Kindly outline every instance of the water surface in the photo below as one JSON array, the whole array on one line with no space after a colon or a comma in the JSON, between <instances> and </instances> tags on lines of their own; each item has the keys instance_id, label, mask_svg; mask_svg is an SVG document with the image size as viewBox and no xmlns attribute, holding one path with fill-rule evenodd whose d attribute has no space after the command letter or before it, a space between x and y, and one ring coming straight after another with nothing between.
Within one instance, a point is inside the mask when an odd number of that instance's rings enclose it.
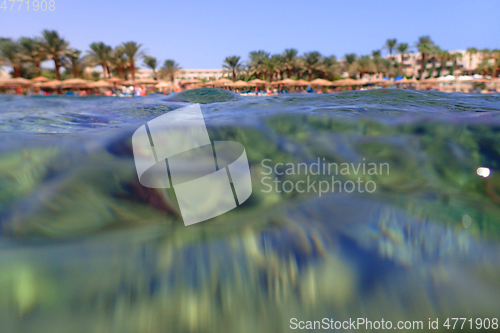
<instances>
[{"instance_id":1,"label":"water surface","mask_svg":"<svg viewBox=\"0 0 500 333\"><path fill-rule=\"evenodd\" d=\"M188 227L183 226L173 191L144 189L137 180L130 142L132 133L148 120L188 104L164 101L164 95L139 98L88 97L84 98L0 96L0 270L0 331L5 332L288 332L290 317L305 320L364 318L375 320L423 320L452 317L482 318L500 316L500 95L451 94L382 89L318 95L298 94L243 98L235 101L201 104L211 140L236 140L245 146L252 172L253 195L241 207L211 220ZM315 163L318 159L330 163L389 163L390 174L362 175L363 180L377 183L375 193L333 193L265 192L263 159L282 164ZM306 175L286 175L271 175L282 182L305 180ZM477 167L488 167L492 174L486 178L477 176ZM310 181L328 180L331 175L312 175ZM334 175L344 182L360 177L352 175Z\"/></svg>"}]
</instances>

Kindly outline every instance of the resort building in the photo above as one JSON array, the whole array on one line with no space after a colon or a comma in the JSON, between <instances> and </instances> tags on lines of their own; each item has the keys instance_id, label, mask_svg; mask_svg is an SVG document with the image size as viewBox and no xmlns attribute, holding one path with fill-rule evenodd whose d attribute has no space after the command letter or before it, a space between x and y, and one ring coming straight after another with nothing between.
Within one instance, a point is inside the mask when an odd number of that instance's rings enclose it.
<instances>
[{"instance_id":1,"label":"resort building","mask_svg":"<svg viewBox=\"0 0 500 333\"><path fill-rule=\"evenodd\" d=\"M178 73L175 78L177 80L193 80L191 79L208 80L206 81L222 78L224 71L221 69L181 69Z\"/></svg>"},{"instance_id":2,"label":"resort building","mask_svg":"<svg viewBox=\"0 0 500 333\"><path fill-rule=\"evenodd\" d=\"M196 79L209 81L218 79L222 77L224 73L224 69L180 69L177 73L175 77L175 81L187 80L191 80ZM135 73L136 79L149 79L154 77L152 69L146 69L136 68ZM86 72L89 76L93 71L101 73L102 77L102 68L98 66L94 68L86 67Z\"/></svg>"},{"instance_id":3,"label":"resort building","mask_svg":"<svg viewBox=\"0 0 500 333\"><path fill-rule=\"evenodd\" d=\"M482 60L483 56L480 52L471 55L465 50L454 50L449 52L450 55L461 53L462 57L458 56L456 59L456 65L454 73L462 75L469 74L475 69ZM407 76L418 76L422 66L422 59L420 53L408 53L410 54L405 54L403 58L401 54L396 54L385 57L388 59L393 59L403 65L403 73ZM433 77L437 75L441 66L441 62L432 56L427 58L426 70L429 70L434 67ZM449 75L454 64L454 60L448 60L441 71L441 76Z\"/></svg>"}]
</instances>

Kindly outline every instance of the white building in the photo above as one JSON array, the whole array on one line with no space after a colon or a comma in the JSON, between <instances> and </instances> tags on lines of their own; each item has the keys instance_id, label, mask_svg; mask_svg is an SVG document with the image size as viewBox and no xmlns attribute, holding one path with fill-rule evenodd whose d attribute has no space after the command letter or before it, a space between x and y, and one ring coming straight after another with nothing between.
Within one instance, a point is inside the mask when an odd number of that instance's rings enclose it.
<instances>
[{"instance_id":1,"label":"white building","mask_svg":"<svg viewBox=\"0 0 500 333\"><path fill-rule=\"evenodd\" d=\"M188 80L196 79L205 80L211 80L218 79L222 77L224 73L222 69L180 69L177 73L175 77L175 81ZM137 79L153 78L153 71L150 69L146 69L136 68L135 73L136 80ZM87 68L86 71L89 75L94 71L101 73L102 77L102 67L98 67L92 68Z\"/></svg>"},{"instance_id":2,"label":"white building","mask_svg":"<svg viewBox=\"0 0 500 333\"><path fill-rule=\"evenodd\" d=\"M221 78L223 75L223 69L181 69L174 78L177 80L190 80L194 79L205 80L212 80Z\"/></svg>"},{"instance_id":3,"label":"white building","mask_svg":"<svg viewBox=\"0 0 500 333\"><path fill-rule=\"evenodd\" d=\"M460 53L462 57L457 57L457 62L454 74L455 73L464 75L471 72L481 63L483 56L480 52L471 55L465 50L452 50L454 51L449 51L450 55ZM420 72L422 64L421 54L417 52L418 53L413 53L405 54L403 60L401 54L395 54L391 56L387 56L386 58L393 59L402 64L403 66L403 73L408 76L418 76ZM441 67L440 61L431 56L426 58L426 70L430 70L434 66L433 76L435 76ZM453 60L448 60L441 71L441 77L449 74L454 62Z\"/></svg>"}]
</instances>

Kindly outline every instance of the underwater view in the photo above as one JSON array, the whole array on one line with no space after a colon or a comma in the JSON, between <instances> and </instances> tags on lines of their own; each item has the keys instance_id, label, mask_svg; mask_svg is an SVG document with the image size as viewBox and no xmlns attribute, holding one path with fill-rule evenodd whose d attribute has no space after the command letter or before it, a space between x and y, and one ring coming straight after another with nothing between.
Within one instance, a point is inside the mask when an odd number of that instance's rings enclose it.
<instances>
[{"instance_id":1,"label":"underwater view","mask_svg":"<svg viewBox=\"0 0 500 333\"><path fill-rule=\"evenodd\" d=\"M399 322L422 322L421 327L397 327L402 331L454 331L452 318L467 318L460 332L497 331L500 305L500 96L386 89L325 94L284 94L266 97L244 97L225 90L204 88L174 94L133 98L0 95L0 332L285 332L307 328L313 331L350 331L353 326L334 327L333 321L362 321L359 331L393 331ZM199 102L211 141L236 141L246 148L253 192L247 200L225 214L185 227L174 190L144 187L138 180L131 135L149 120ZM391 321L392 327L375 328L381 320ZM449 317L451 327L443 326Z\"/></svg>"}]
</instances>

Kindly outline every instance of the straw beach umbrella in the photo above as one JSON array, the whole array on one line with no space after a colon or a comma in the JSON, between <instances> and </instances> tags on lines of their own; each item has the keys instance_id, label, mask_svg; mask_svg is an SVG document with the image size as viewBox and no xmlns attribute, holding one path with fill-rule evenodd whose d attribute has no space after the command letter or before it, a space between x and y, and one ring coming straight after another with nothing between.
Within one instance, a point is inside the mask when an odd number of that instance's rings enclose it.
<instances>
[{"instance_id":1,"label":"straw beach umbrella","mask_svg":"<svg viewBox=\"0 0 500 333\"><path fill-rule=\"evenodd\" d=\"M295 81L295 85L305 86L310 85L310 82L302 79L297 80Z\"/></svg>"},{"instance_id":2,"label":"straw beach umbrella","mask_svg":"<svg viewBox=\"0 0 500 333\"><path fill-rule=\"evenodd\" d=\"M100 88L111 88L113 87L113 83L104 81L102 80L98 80L100 81L93 82L89 84L91 87Z\"/></svg>"},{"instance_id":3,"label":"straw beach umbrella","mask_svg":"<svg viewBox=\"0 0 500 333\"><path fill-rule=\"evenodd\" d=\"M216 86L220 87L227 83L231 83L234 82L230 80L225 78L221 78L221 79L214 81L209 81L204 83L205 86Z\"/></svg>"},{"instance_id":4,"label":"straw beach umbrella","mask_svg":"<svg viewBox=\"0 0 500 333\"><path fill-rule=\"evenodd\" d=\"M225 84L225 86L231 87L234 88L241 88L251 86L249 85L252 85L247 82L240 80L238 80L238 81Z\"/></svg>"},{"instance_id":5,"label":"straw beach umbrella","mask_svg":"<svg viewBox=\"0 0 500 333\"><path fill-rule=\"evenodd\" d=\"M154 88L173 88L173 84L169 82L163 81L162 81L154 86L156 87Z\"/></svg>"},{"instance_id":6,"label":"straw beach umbrella","mask_svg":"<svg viewBox=\"0 0 500 333\"><path fill-rule=\"evenodd\" d=\"M33 84L33 82L29 80L19 77L15 78L11 78L5 79L0 81L0 85L7 86L29 86Z\"/></svg>"},{"instance_id":7,"label":"straw beach umbrella","mask_svg":"<svg viewBox=\"0 0 500 333\"><path fill-rule=\"evenodd\" d=\"M42 85L45 87L51 88L55 88L59 86L61 86L62 82L63 81L57 80L52 80L47 82L46 82Z\"/></svg>"},{"instance_id":8,"label":"straw beach umbrella","mask_svg":"<svg viewBox=\"0 0 500 333\"><path fill-rule=\"evenodd\" d=\"M273 82L270 84L274 85L278 85L280 84L286 86L299 86L300 84L295 80L293 80L288 78L283 80Z\"/></svg>"},{"instance_id":9,"label":"straw beach umbrella","mask_svg":"<svg viewBox=\"0 0 500 333\"><path fill-rule=\"evenodd\" d=\"M135 81L137 83L135 84L146 85L155 85L159 82L153 79L139 79Z\"/></svg>"},{"instance_id":10,"label":"straw beach umbrella","mask_svg":"<svg viewBox=\"0 0 500 333\"><path fill-rule=\"evenodd\" d=\"M261 85L265 85L269 84L268 82L257 78L258 79L254 79L247 82L249 83L256 86Z\"/></svg>"},{"instance_id":11,"label":"straw beach umbrella","mask_svg":"<svg viewBox=\"0 0 500 333\"><path fill-rule=\"evenodd\" d=\"M41 76L37 76L39 77L36 77L30 80L33 82L46 82L50 81L50 79L46 77Z\"/></svg>"},{"instance_id":12,"label":"straw beach umbrella","mask_svg":"<svg viewBox=\"0 0 500 333\"><path fill-rule=\"evenodd\" d=\"M137 82L130 80L125 81L121 82L122 85L127 86L133 86L137 85Z\"/></svg>"},{"instance_id":13,"label":"straw beach umbrella","mask_svg":"<svg viewBox=\"0 0 500 333\"><path fill-rule=\"evenodd\" d=\"M318 78L310 82L310 85L313 86L332 86L334 85L333 82L323 79Z\"/></svg>"},{"instance_id":14,"label":"straw beach umbrella","mask_svg":"<svg viewBox=\"0 0 500 333\"><path fill-rule=\"evenodd\" d=\"M115 77L111 77L113 78L105 79L107 82L119 83L125 81L125 80Z\"/></svg>"},{"instance_id":15,"label":"straw beach umbrella","mask_svg":"<svg viewBox=\"0 0 500 333\"><path fill-rule=\"evenodd\" d=\"M61 85L65 87L89 87L91 83L91 81L86 80L78 78L72 78L74 79L70 79L62 81Z\"/></svg>"},{"instance_id":16,"label":"straw beach umbrella","mask_svg":"<svg viewBox=\"0 0 500 333\"><path fill-rule=\"evenodd\" d=\"M184 84L200 84L205 83L201 80L196 79L193 79L189 80L181 80L181 83Z\"/></svg>"},{"instance_id":17,"label":"straw beach umbrella","mask_svg":"<svg viewBox=\"0 0 500 333\"><path fill-rule=\"evenodd\" d=\"M348 79L343 79L335 81L333 83L334 86L349 86L356 85L360 84L360 82L356 80L350 79L352 78L346 78Z\"/></svg>"}]
</instances>

